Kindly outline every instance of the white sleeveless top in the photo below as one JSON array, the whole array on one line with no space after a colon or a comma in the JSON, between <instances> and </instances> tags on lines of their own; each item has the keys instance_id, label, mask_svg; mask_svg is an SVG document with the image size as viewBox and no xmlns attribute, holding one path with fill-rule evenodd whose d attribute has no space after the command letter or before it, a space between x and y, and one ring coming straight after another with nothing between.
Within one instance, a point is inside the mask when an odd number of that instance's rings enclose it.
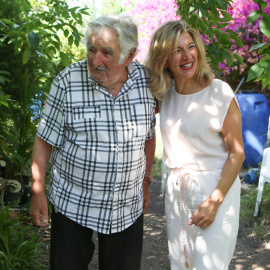
<instances>
[{"instance_id":1,"label":"white sleeveless top","mask_svg":"<svg viewBox=\"0 0 270 270\"><path fill-rule=\"evenodd\" d=\"M237 101L234 93L228 84L218 79L214 79L212 84L195 94L185 95L177 94L174 83L167 100L159 103L160 115L160 127L163 141L164 151L164 158L165 162L169 168L190 168L196 170L209 170L222 169L228 157L228 152L221 133L222 127L230 104L233 98Z\"/></svg>"}]
</instances>

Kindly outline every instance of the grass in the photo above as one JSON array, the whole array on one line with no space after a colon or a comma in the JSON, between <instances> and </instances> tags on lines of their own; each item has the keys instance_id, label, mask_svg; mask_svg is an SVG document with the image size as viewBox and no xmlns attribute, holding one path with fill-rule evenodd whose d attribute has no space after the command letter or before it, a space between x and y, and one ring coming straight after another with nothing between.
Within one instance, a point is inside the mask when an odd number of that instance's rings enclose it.
<instances>
[{"instance_id":1,"label":"grass","mask_svg":"<svg viewBox=\"0 0 270 270\"><path fill-rule=\"evenodd\" d=\"M42 244L39 238L39 234L33 233L30 226L23 223L22 220L26 218L22 216L14 216L14 212L8 207L3 207L5 208L0 209L0 269L6 270L13 269L30 269L34 270L39 269L45 269L45 266L39 263L39 259L42 253L41 248Z\"/></svg>"},{"instance_id":2,"label":"grass","mask_svg":"<svg viewBox=\"0 0 270 270\"><path fill-rule=\"evenodd\" d=\"M241 196L241 200L240 221L240 226L246 226L252 227L255 235L260 238L264 238L270 236L270 186L267 184L265 184L262 199L258 216L254 218L254 213L257 194L257 189L254 188L253 190L246 194Z\"/></svg>"}]
</instances>

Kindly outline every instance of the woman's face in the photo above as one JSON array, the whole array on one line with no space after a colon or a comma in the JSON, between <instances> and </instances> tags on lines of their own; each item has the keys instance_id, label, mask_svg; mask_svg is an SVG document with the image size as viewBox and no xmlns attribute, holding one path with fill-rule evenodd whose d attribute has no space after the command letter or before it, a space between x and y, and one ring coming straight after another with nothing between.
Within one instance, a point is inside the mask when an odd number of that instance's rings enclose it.
<instances>
[{"instance_id":1,"label":"woman's face","mask_svg":"<svg viewBox=\"0 0 270 270\"><path fill-rule=\"evenodd\" d=\"M198 54L196 46L194 41L190 34L186 32L185 32L181 34L180 33L178 41L177 48L172 50L171 56L167 62L167 66L170 70L172 73L174 77L174 79L191 79L194 75L196 71L198 63Z\"/></svg>"}]
</instances>

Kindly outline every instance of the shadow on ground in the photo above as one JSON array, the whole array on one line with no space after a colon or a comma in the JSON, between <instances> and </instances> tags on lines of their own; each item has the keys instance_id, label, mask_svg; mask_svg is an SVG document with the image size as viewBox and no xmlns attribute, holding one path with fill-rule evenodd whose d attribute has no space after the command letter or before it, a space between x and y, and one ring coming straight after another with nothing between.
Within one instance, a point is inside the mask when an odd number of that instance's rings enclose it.
<instances>
[{"instance_id":1,"label":"shadow on ground","mask_svg":"<svg viewBox=\"0 0 270 270\"><path fill-rule=\"evenodd\" d=\"M164 208L164 197L160 196L161 192L161 185L160 181L153 180L150 187L151 203L149 210L144 219L144 242L142 262L142 266L141 270L169 270L170 268L168 253L166 233L166 226ZM252 233L252 229L248 228L240 228L239 231L237 244L234 256L230 266L228 270L270 270L270 242L258 239ZM97 251L89 267L90 270L98 270L97 255L98 257Z\"/></svg>"},{"instance_id":2,"label":"shadow on ground","mask_svg":"<svg viewBox=\"0 0 270 270\"><path fill-rule=\"evenodd\" d=\"M164 197L160 196L161 190L160 188L161 186L159 181L153 180L150 187L151 205L147 213L144 217L144 241L142 261L142 265L141 270L169 270L170 268L167 243L166 232L165 214L164 207ZM96 251L88 269L91 270L98 270L98 252L96 248ZM94 240L97 249L97 236L98 235L94 234Z\"/></svg>"},{"instance_id":3,"label":"shadow on ground","mask_svg":"<svg viewBox=\"0 0 270 270\"><path fill-rule=\"evenodd\" d=\"M144 241L142 261L142 265L141 270L170 270L167 243L164 204L164 197L160 196L161 190L161 185L160 181L153 180L150 187L151 205L148 212L144 218ZM245 228L240 226L236 248L234 256L230 266L228 270L270 270L270 243L269 239L260 239L254 236L251 228ZM39 261L43 263L49 267L49 253L50 227L39 227L33 226L42 237L44 244L44 255ZM89 266L88 270L98 270L98 253L96 248L93 260ZM97 248L97 238L95 233L93 236Z\"/></svg>"}]
</instances>

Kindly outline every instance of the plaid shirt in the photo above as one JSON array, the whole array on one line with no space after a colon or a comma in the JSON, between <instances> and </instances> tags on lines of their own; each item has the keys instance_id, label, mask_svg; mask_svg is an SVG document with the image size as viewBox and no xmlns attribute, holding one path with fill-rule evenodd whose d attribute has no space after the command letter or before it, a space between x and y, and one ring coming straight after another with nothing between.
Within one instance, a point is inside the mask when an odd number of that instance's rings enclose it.
<instances>
[{"instance_id":1,"label":"plaid shirt","mask_svg":"<svg viewBox=\"0 0 270 270\"><path fill-rule=\"evenodd\" d=\"M57 210L69 218L82 225L104 234L119 232L132 225L142 213L143 203L143 193L142 182L144 177L146 162L144 149L146 140L151 139L154 134L155 120L155 101L147 86L144 67L134 61L128 68L129 76L116 99L108 91L90 78L87 68L87 59L68 67L57 76L52 85L37 132L38 136L53 146L51 176L49 199Z\"/></svg>"}]
</instances>

